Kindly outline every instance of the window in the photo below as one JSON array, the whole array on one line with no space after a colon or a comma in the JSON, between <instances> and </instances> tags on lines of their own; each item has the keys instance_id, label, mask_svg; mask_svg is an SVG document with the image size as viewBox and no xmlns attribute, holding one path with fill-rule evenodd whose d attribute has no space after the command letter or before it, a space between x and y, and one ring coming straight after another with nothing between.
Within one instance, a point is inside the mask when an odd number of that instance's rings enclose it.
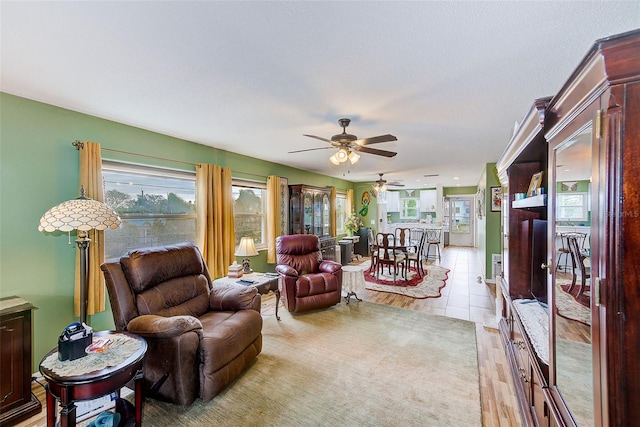
<instances>
[{"instance_id":1,"label":"window","mask_svg":"<svg viewBox=\"0 0 640 427\"><path fill-rule=\"evenodd\" d=\"M336 193L336 234L346 234L347 232L345 225L346 219L350 214L347 210L347 203L346 194L342 193Z\"/></svg>"},{"instance_id":2,"label":"window","mask_svg":"<svg viewBox=\"0 0 640 427\"><path fill-rule=\"evenodd\" d=\"M233 180L233 186L232 190L233 196L234 221L235 231L235 245L237 247L242 237L252 237L256 245L256 249L263 249L267 247L266 242L266 217L267 207L266 184L249 181Z\"/></svg>"},{"instance_id":3,"label":"window","mask_svg":"<svg viewBox=\"0 0 640 427\"><path fill-rule=\"evenodd\" d=\"M103 161L103 176L105 188L105 203L121 215L122 223L121 228L105 232L105 258L116 258L135 248L173 244L183 242L196 242L195 172L188 172Z\"/></svg>"},{"instance_id":4,"label":"window","mask_svg":"<svg viewBox=\"0 0 640 427\"><path fill-rule=\"evenodd\" d=\"M558 193L556 198L557 202L556 220L561 221L586 221L588 218L588 193L575 193Z\"/></svg>"}]
</instances>

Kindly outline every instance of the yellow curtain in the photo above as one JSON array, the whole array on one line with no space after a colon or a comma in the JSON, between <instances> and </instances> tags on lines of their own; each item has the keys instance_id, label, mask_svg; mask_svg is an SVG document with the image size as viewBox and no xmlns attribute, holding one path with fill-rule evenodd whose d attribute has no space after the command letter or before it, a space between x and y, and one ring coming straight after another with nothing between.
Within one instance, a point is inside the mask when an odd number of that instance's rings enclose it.
<instances>
[{"instance_id":1,"label":"yellow curtain","mask_svg":"<svg viewBox=\"0 0 640 427\"><path fill-rule=\"evenodd\" d=\"M330 201L330 235L334 237L337 235L337 231L336 210L336 190L335 186L331 186Z\"/></svg>"},{"instance_id":2,"label":"yellow curtain","mask_svg":"<svg viewBox=\"0 0 640 427\"><path fill-rule=\"evenodd\" d=\"M92 230L87 234L91 241L88 248L87 258L88 270L87 315L91 315L105 310L105 288L104 281L100 266L104 261L104 231ZM101 147L99 143L85 141L78 148L80 157L79 186L78 195L81 189L84 185L86 197L103 202L104 194L102 172ZM76 251L76 261L74 303L74 310L75 316L80 316L80 251Z\"/></svg>"},{"instance_id":3,"label":"yellow curtain","mask_svg":"<svg viewBox=\"0 0 640 427\"><path fill-rule=\"evenodd\" d=\"M196 243L202 252L203 257L213 278L226 277L228 268L235 259L235 236L233 210L232 181L231 172L229 168L208 164L196 164L197 219L196 234Z\"/></svg>"},{"instance_id":4,"label":"yellow curtain","mask_svg":"<svg viewBox=\"0 0 640 427\"><path fill-rule=\"evenodd\" d=\"M353 189L347 189L346 192L346 213L347 217L351 216L352 212L354 211L354 207L353 196L354 192Z\"/></svg>"},{"instance_id":5,"label":"yellow curtain","mask_svg":"<svg viewBox=\"0 0 640 427\"><path fill-rule=\"evenodd\" d=\"M282 235L282 223L281 219L282 215L281 208L282 204L280 187L282 179L278 176L268 176L267 179L267 232L267 263L276 263L276 248L275 241L276 237Z\"/></svg>"}]
</instances>

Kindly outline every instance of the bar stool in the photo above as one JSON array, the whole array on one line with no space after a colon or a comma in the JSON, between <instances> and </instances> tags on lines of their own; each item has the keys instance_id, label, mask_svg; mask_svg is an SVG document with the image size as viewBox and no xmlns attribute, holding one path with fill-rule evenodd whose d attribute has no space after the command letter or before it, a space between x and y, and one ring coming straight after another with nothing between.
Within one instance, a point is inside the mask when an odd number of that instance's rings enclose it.
<instances>
[{"instance_id":1,"label":"bar stool","mask_svg":"<svg viewBox=\"0 0 640 427\"><path fill-rule=\"evenodd\" d=\"M562 246L558 250L558 257L556 263L556 270L560 269L566 272L568 266L568 262L571 258L568 239L574 233L561 233L559 234ZM560 268L561 264L561 260L563 255L565 256L565 262L563 268Z\"/></svg>"},{"instance_id":2,"label":"bar stool","mask_svg":"<svg viewBox=\"0 0 640 427\"><path fill-rule=\"evenodd\" d=\"M425 229L427 235L426 240L427 247L426 245L426 259L431 259L430 250L431 246L435 246L437 252L433 256L434 260L435 259L441 260L440 248L441 238L441 229Z\"/></svg>"}]
</instances>

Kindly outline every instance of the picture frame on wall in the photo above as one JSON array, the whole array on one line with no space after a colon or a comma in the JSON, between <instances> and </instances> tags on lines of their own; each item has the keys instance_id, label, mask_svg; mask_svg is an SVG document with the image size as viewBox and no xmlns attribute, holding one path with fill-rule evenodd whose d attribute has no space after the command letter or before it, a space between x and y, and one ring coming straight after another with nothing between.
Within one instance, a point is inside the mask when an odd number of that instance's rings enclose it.
<instances>
[{"instance_id":1,"label":"picture frame on wall","mask_svg":"<svg viewBox=\"0 0 640 427\"><path fill-rule=\"evenodd\" d=\"M541 186L542 181L543 171L540 171L532 176L529 187L527 193L527 197L531 197L536 195L537 191Z\"/></svg>"},{"instance_id":2,"label":"picture frame on wall","mask_svg":"<svg viewBox=\"0 0 640 427\"><path fill-rule=\"evenodd\" d=\"M491 211L494 212L500 212L502 207L502 187L498 186L495 186L490 188L491 201Z\"/></svg>"}]
</instances>

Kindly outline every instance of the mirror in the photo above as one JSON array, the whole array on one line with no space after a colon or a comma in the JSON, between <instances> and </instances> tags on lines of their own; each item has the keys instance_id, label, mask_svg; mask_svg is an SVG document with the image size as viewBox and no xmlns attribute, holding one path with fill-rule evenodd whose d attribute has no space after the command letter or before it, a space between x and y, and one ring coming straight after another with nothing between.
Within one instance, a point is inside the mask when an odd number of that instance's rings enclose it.
<instances>
[{"instance_id":1,"label":"mirror","mask_svg":"<svg viewBox=\"0 0 640 427\"><path fill-rule=\"evenodd\" d=\"M591 201L592 130L589 124L559 145L554 151L555 182L550 184L550 196L555 198L555 210L549 214L553 217L554 245L555 271L552 275L555 319L555 384L579 426L590 426L594 424L593 403L593 371L591 339L590 281Z\"/></svg>"}]
</instances>

